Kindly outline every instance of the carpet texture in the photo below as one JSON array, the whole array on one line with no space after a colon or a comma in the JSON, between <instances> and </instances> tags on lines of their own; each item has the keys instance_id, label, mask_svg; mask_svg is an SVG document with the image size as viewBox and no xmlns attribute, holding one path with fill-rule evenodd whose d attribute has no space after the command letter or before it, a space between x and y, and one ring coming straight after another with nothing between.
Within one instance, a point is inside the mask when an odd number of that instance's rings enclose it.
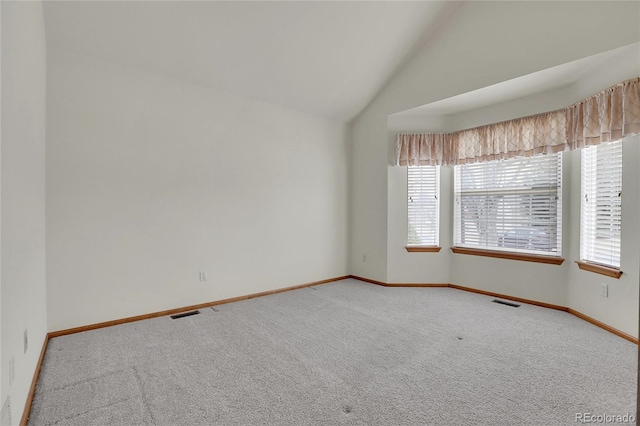
<instances>
[{"instance_id":1,"label":"carpet texture","mask_svg":"<svg viewBox=\"0 0 640 426\"><path fill-rule=\"evenodd\" d=\"M387 288L350 280L342 281L199 310L201 314L173 320L167 316L50 339L28 425L489 425L576 425L576 413L619 415L635 413L637 346L564 312L523 304L519 309L490 302L494 298L448 288Z\"/></svg>"}]
</instances>

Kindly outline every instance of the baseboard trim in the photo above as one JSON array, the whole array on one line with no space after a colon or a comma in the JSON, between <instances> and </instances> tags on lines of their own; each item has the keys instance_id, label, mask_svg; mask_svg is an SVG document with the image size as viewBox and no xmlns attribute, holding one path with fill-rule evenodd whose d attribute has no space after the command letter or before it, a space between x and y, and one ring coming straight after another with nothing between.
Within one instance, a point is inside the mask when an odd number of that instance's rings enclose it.
<instances>
[{"instance_id":1,"label":"baseboard trim","mask_svg":"<svg viewBox=\"0 0 640 426\"><path fill-rule=\"evenodd\" d=\"M362 277L354 275L349 275L349 279L350 278L365 282L381 286L386 286L388 285L384 282L379 281Z\"/></svg>"},{"instance_id":2,"label":"baseboard trim","mask_svg":"<svg viewBox=\"0 0 640 426\"><path fill-rule=\"evenodd\" d=\"M386 287L447 287L459 290L515 301L551 309L567 312L581 319L599 327L609 332L635 344L640 346L640 340L626 333L571 308L566 307L508 295L486 291L478 289L452 284L406 283L387 283L358 276L350 275L349 278Z\"/></svg>"},{"instance_id":3,"label":"baseboard trim","mask_svg":"<svg viewBox=\"0 0 640 426\"><path fill-rule=\"evenodd\" d=\"M229 303L260 297L284 292L342 280L350 278L350 275L347 275L318 281L272 290L226 299L194 305L146 314L78 327L51 332L46 335L41 352L34 374L25 405L21 421L19 426L27 426L29 416L41 368L44 358L49 339L66 335L112 326L132 322L194 310Z\"/></svg>"},{"instance_id":4,"label":"baseboard trim","mask_svg":"<svg viewBox=\"0 0 640 426\"><path fill-rule=\"evenodd\" d=\"M568 312L569 308L563 306L551 304L523 298L492 292L482 290L473 288L450 284L449 287L456 289L475 293L489 296L496 297L519 302L533 305L561 311Z\"/></svg>"},{"instance_id":5,"label":"baseboard trim","mask_svg":"<svg viewBox=\"0 0 640 426\"><path fill-rule=\"evenodd\" d=\"M358 276L350 275L349 278L386 287L448 287L451 285L447 283L387 283Z\"/></svg>"},{"instance_id":6,"label":"baseboard trim","mask_svg":"<svg viewBox=\"0 0 640 426\"><path fill-rule=\"evenodd\" d=\"M49 333L49 337L53 338L76 333L127 323L185 312L209 307L224 304L260 297L303 288L337 281L349 278L351 277L347 275L283 288L241 296L193 305L167 310L161 311L135 316L77 327L56 331Z\"/></svg>"},{"instance_id":7,"label":"baseboard trim","mask_svg":"<svg viewBox=\"0 0 640 426\"><path fill-rule=\"evenodd\" d=\"M20 426L27 426L28 421L33 400L40 372L45 355L48 344L49 338L49 334L46 334L44 340L43 345L41 351L34 373L30 388L28 393L27 398L20 423L19 422Z\"/></svg>"},{"instance_id":8,"label":"baseboard trim","mask_svg":"<svg viewBox=\"0 0 640 426\"><path fill-rule=\"evenodd\" d=\"M440 288L447 287L451 286L447 283L388 283L383 286L390 287L419 287L426 288L424 287L435 288Z\"/></svg>"},{"instance_id":9,"label":"baseboard trim","mask_svg":"<svg viewBox=\"0 0 640 426\"><path fill-rule=\"evenodd\" d=\"M354 275L342 276L308 283L231 298L178 308L104 322L47 333L45 337L38 362L36 367L19 426L27 426L31 408L40 372L45 355L49 340L56 337L127 323L199 309L290 291L307 287L339 281L350 278L376 285L387 287L422 287L441 288L446 287L520 302L567 312L637 345L640 344L638 339L630 335L571 308L516 297L447 283L387 283Z\"/></svg>"},{"instance_id":10,"label":"baseboard trim","mask_svg":"<svg viewBox=\"0 0 640 426\"><path fill-rule=\"evenodd\" d=\"M639 340L631 335L624 332L608 325L571 308L568 308L568 312L575 316L576 316L611 333L612 333L637 345L639 344Z\"/></svg>"}]
</instances>

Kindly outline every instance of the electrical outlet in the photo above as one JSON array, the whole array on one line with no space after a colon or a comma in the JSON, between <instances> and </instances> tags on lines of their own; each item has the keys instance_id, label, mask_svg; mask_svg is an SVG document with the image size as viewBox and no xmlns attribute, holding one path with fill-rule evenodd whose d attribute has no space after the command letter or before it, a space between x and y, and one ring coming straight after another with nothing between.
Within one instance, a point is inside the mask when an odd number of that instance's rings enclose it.
<instances>
[{"instance_id":1,"label":"electrical outlet","mask_svg":"<svg viewBox=\"0 0 640 426\"><path fill-rule=\"evenodd\" d=\"M23 337L23 341L24 353L26 353L28 349L28 331L26 328L24 331Z\"/></svg>"},{"instance_id":2,"label":"electrical outlet","mask_svg":"<svg viewBox=\"0 0 640 426\"><path fill-rule=\"evenodd\" d=\"M608 284L602 283L601 284L601 296L604 297L608 297Z\"/></svg>"},{"instance_id":3,"label":"electrical outlet","mask_svg":"<svg viewBox=\"0 0 640 426\"><path fill-rule=\"evenodd\" d=\"M362 256L362 262L365 263L367 262L367 256L368 255L364 254Z\"/></svg>"},{"instance_id":4,"label":"electrical outlet","mask_svg":"<svg viewBox=\"0 0 640 426\"><path fill-rule=\"evenodd\" d=\"M9 359L9 384L10 386L13 382L15 378L15 362L14 357L12 354Z\"/></svg>"},{"instance_id":5,"label":"electrical outlet","mask_svg":"<svg viewBox=\"0 0 640 426\"><path fill-rule=\"evenodd\" d=\"M199 280L202 282L207 281L207 272L204 270L200 270L199 273Z\"/></svg>"}]
</instances>

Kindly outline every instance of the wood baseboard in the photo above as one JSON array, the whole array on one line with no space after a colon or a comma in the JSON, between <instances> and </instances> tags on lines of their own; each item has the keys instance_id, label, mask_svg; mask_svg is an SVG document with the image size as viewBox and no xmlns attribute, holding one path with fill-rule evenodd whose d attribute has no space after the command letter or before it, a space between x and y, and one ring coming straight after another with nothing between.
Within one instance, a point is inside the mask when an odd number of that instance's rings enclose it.
<instances>
[{"instance_id":1,"label":"wood baseboard","mask_svg":"<svg viewBox=\"0 0 640 426\"><path fill-rule=\"evenodd\" d=\"M194 305L162 311L115 320L62 330L51 332L47 334L41 351L40 357L35 370L20 424L20 426L25 426L27 425L40 371L44 358L49 339L61 336L132 322L194 310L249 299L269 295L342 280L352 277L348 275L283 288L226 299Z\"/></svg>"},{"instance_id":2,"label":"wood baseboard","mask_svg":"<svg viewBox=\"0 0 640 426\"><path fill-rule=\"evenodd\" d=\"M379 281L362 277L354 275L349 275L349 278L355 279L361 281L377 285L383 286L387 286L388 285L384 282Z\"/></svg>"},{"instance_id":3,"label":"wood baseboard","mask_svg":"<svg viewBox=\"0 0 640 426\"><path fill-rule=\"evenodd\" d=\"M386 287L446 287L520 302L567 312L629 341L638 345L639 339L573 309L565 307L507 295L446 283L387 283L353 275L347 275L284 288L278 289L210 302L162 311L78 327L48 333L45 337L38 362L34 374L19 426L27 426L29 416L40 372L48 344L49 339L70 334L102 328L125 323L163 316L229 303L260 297L322 284L338 281L350 278L369 283Z\"/></svg>"},{"instance_id":4,"label":"wood baseboard","mask_svg":"<svg viewBox=\"0 0 640 426\"><path fill-rule=\"evenodd\" d=\"M447 283L388 283L384 285L387 287L419 287L426 288L426 287L433 288L438 288L447 287L451 286Z\"/></svg>"},{"instance_id":5,"label":"wood baseboard","mask_svg":"<svg viewBox=\"0 0 640 426\"><path fill-rule=\"evenodd\" d=\"M478 289L452 284L419 284L409 283L405 284L399 283L386 283L357 276L351 274L350 278L356 279L365 282L387 287L447 287L463 291L466 291L498 298L510 300L533 305L556 310L567 312L579 318L597 326L637 345L640 345L639 339L633 336L579 312L571 308L566 307L508 295L486 291Z\"/></svg>"},{"instance_id":6,"label":"wood baseboard","mask_svg":"<svg viewBox=\"0 0 640 426\"><path fill-rule=\"evenodd\" d=\"M618 336L629 341L638 345L639 343L639 339L633 336L615 328L595 319L584 314L571 308L568 308L568 312L586 321Z\"/></svg>"},{"instance_id":7,"label":"wood baseboard","mask_svg":"<svg viewBox=\"0 0 640 426\"><path fill-rule=\"evenodd\" d=\"M235 302L284 292L312 286L328 283L350 278L350 276L342 276L288 287L231 298L182 307L168 310L161 311L109 321L56 331L49 333L49 337L53 338L76 333L137 321L164 316L205 308L213 306Z\"/></svg>"},{"instance_id":8,"label":"wood baseboard","mask_svg":"<svg viewBox=\"0 0 640 426\"><path fill-rule=\"evenodd\" d=\"M19 424L21 426L27 426L28 421L33 400L40 372L45 355L49 339L49 334L46 334L44 340L43 345L41 351L34 373L30 388L27 397L21 420Z\"/></svg>"},{"instance_id":9,"label":"wood baseboard","mask_svg":"<svg viewBox=\"0 0 640 426\"><path fill-rule=\"evenodd\" d=\"M470 292L511 300L543 307L567 312L568 308L561 306L536 301L522 298L515 297L503 294L491 292L473 288L461 286L449 283L387 283L370 279L352 275L349 277L355 279L365 282L387 287L447 287Z\"/></svg>"},{"instance_id":10,"label":"wood baseboard","mask_svg":"<svg viewBox=\"0 0 640 426\"><path fill-rule=\"evenodd\" d=\"M386 287L448 287L451 285L447 283L387 283L358 276L350 275L349 278Z\"/></svg>"},{"instance_id":11,"label":"wood baseboard","mask_svg":"<svg viewBox=\"0 0 640 426\"><path fill-rule=\"evenodd\" d=\"M450 284L449 287L456 289L485 295L519 302L533 305L561 311L568 312L569 308L562 306L537 301L523 298L516 297L499 293L491 292L473 288Z\"/></svg>"}]
</instances>

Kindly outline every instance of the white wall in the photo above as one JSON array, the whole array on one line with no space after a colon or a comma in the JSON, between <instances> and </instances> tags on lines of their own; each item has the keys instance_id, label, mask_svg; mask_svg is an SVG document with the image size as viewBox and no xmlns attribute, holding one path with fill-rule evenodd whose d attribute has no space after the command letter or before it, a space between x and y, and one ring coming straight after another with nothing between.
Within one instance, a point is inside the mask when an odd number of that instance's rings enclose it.
<instances>
[{"instance_id":1,"label":"white wall","mask_svg":"<svg viewBox=\"0 0 640 426\"><path fill-rule=\"evenodd\" d=\"M621 263L622 277L616 279L582 270L573 262L580 259L580 221L575 219L580 217L580 164L581 156L579 151L568 153L573 165L571 172L570 214L573 219L564 228L570 232L569 258L570 264L567 283L568 287L568 303L569 307L627 333L637 337L638 333L640 248L640 227L638 219L640 215L640 192L637 187L640 180L640 136L624 138L623 145L623 181ZM609 298L603 298L600 294L601 282L609 285Z\"/></svg>"},{"instance_id":2,"label":"white wall","mask_svg":"<svg viewBox=\"0 0 640 426\"><path fill-rule=\"evenodd\" d=\"M387 275L390 283L415 283L442 284L451 283L450 266L452 255L449 249L452 245L452 227L453 205L452 199L453 177L453 169L449 167L441 167L440 180L440 222L439 243L442 248L439 253L421 252L406 252L408 219L407 214L407 167L394 167L390 166L388 170L389 182L388 190L389 206L388 267Z\"/></svg>"},{"instance_id":3,"label":"white wall","mask_svg":"<svg viewBox=\"0 0 640 426\"><path fill-rule=\"evenodd\" d=\"M391 163L386 122L389 115L421 105L443 99L638 41L640 37L640 4L628 2L468 2L462 5L433 41L426 46L378 95L375 99L354 121L352 142L353 158L351 226L351 270L353 274L384 281L394 281L394 276L388 276L387 254L389 222L388 167ZM600 28L603 22L616 22L616 31L584 31L584 28ZM372 263L361 262L363 253L372 253ZM433 282L430 275L423 276L421 282Z\"/></svg>"},{"instance_id":4,"label":"white wall","mask_svg":"<svg viewBox=\"0 0 640 426\"><path fill-rule=\"evenodd\" d=\"M637 191L633 190L639 181L638 170L640 159L637 139L629 137L624 142L623 186L630 189L624 192L623 205L622 266L623 276L618 280L578 269L574 261L580 259L579 239L580 235L580 151L564 153L563 194L563 256L566 260L563 265L559 266L474 257L465 255L453 255L451 281L456 284L569 307L634 336L638 336L638 289L640 261L640 233L637 219L640 214L640 207ZM573 85L454 115L447 118L449 130L458 130L565 107L616 83L640 75L640 51L614 64L602 64L592 69ZM610 283L609 298L600 297L600 283Z\"/></svg>"},{"instance_id":5,"label":"white wall","mask_svg":"<svg viewBox=\"0 0 640 426\"><path fill-rule=\"evenodd\" d=\"M49 327L51 331L306 283L347 274L348 162L347 125L233 95L50 48L48 75L47 226ZM207 270L209 280L200 283L198 270Z\"/></svg>"},{"instance_id":6,"label":"white wall","mask_svg":"<svg viewBox=\"0 0 640 426\"><path fill-rule=\"evenodd\" d=\"M427 46L402 70L353 123L353 145L351 270L353 274L383 281L428 283L448 281L457 284L565 306L570 305L569 274L577 269L573 261L577 258L573 251L565 253L565 264L558 266L451 254L446 244L450 241L451 228L440 231L443 250L439 253L407 253L403 246L406 235L406 170L394 167L393 140L387 130L387 121L392 132L423 130L415 117L389 117L389 115L602 52L640 41L640 4L630 2L469 2L461 7L434 41ZM558 108L592 93L585 93L598 84L587 81L580 87L562 88L552 92L451 116L427 119L435 128L453 130ZM627 289L623 293L630 297L627 301L612 295L607 303L625 303L626 314L636 309L636 314L620 322L600 309L575 307L605 322L610 320L622 330L637 335L637 298ZM585 32L583 28L597 28L612 20L616 21L616 32ZM451 193L451 171L445 170L441 184L441 194ZM565 160L565 179L569 179L576 166L570 155ZM452 210L451 198L442 208L443 226L452 226L445 221ZM564 199L565 221L572 215L571 195ZM363 253L376 253L371 264L361 262ZM612 72L602 78L611 78L612 84L624 78ZM564 246L568 250L570 239L575 237L565 229ZM573 195L578 187L574 181L568 192Z\"/></svg>"},{"instance_id":7,"label":"white wall","mask_svg":"<svg viewBox=\"0 0 640 426\"><path fill-rule=\"evenodd\" d=\"M389 242L389 280L395 283L400 276L409 277L409 282L434 282L432 277L437 277L439 282L448 282L459 285L564 306L568 303L567 295L566 276L570 261L560 266L465 255L451 253L453 229L453 167L442 167L441 194L441 243L443 250L436 255L431 253L408 253L399 247L406 239L406 167L390 167L388 172L390 188L396 188L395 194L389 191ZM423 122L445 123L429 131L453 131L538 113L564 107L578 100L574 86L558 89L447 116L427 116ZM570 220L567 210L569 203L564 199L564 223ZM565 157L565 168L571 166ZM392 240L396 242L396 247L391 247ZM392 236L392 223L395 232ZM414 123L411 130L416 130ZM563 241L568 241L566 234Z\"/></svg>"},{"instance_id":8,"label":"white wall","mask_svg":"<svg viewBox=\"0 0 640 426\"><path fill-rule=\"evenodd\" d=\"M452 226L453 204L452 198L453 176L453 169L449 167L441 167L440 180L440 222L439 243L442 249L439 253L412 252L406 252L408 223L407 206L407 167L399 167L388 165L388 217L387 278L390 283L450 283L450 266L451 254L449 249L452 245ZM396 154L395 145L396 134L400 132L444 132L448 131L447 124L451 117L441 115L419 116L406 116L398 115L388 117L388 130L389 162L394 163Z\"/></svg>"},{"instance_id":9,"label":"white wall","mask_svg":"<svg viewBox=\"0 0 640 426\"><path fill-rule=\"evenodd\" d=\"M579 243L580 193L580 152L564 153L563 216L563 250L564 264L559 266L455 254L448 257L441 252L437 255L426 253L405 253L402 245L406 238L406 167L389 167L389 246L388 269L389 282L397 282L399 277L412 282L434 282L432 277L443 280L442 266L449 265L449 283L570 307L634 336L638 336L638 272L640 260L640 237L637 220L640 210L637 191L625 191L623 203L623 277L618 280L579 270L573 261L580 259ZM458 130L562 108L621 81L640 75L640 53L634 50L631 56L617 62L615 67L605 63L592 68L575 84L497 104L446 116L425 116L423 129L419 129L419 116L401 117L395 116L389 121L396 131L428 130L433 132ZM625 140L624 161L624 183L626 188L634 188L638 181L639 147L632 137ZM443 171L441 195L452 194L454 181L450 177L452 167L445 167ZM452 234L452 221L441 222L441 232L450 238ZM603 281L610 284L609 298L600 297L600 285ZM452 214L451 197L449 203L442 206L441 213L445 219ZM442 244L447 252L450 245Z\"/></svg>"},{"instance_id":10,"label":"white wall","mask_svg":"<svg viewBox=\"0 0 640 426\"><path fill-rule=\"evenodd\" d=\"M3 2L1 4L2 57L1 82L2 87L1 184L1 258L2 268L0 279L2 327L1 334L2 347L1 358L1 401L10 396L12 423L17 424L20 420L34 371L47 330L47 319L45 266L45 125L46 65L46 45L42 6L40 2ZM12 355L15 360L15 380L9 385L9 360ZM28 329L28 350L24 353L23 334Z\"/></svg>"}]
</instances>

